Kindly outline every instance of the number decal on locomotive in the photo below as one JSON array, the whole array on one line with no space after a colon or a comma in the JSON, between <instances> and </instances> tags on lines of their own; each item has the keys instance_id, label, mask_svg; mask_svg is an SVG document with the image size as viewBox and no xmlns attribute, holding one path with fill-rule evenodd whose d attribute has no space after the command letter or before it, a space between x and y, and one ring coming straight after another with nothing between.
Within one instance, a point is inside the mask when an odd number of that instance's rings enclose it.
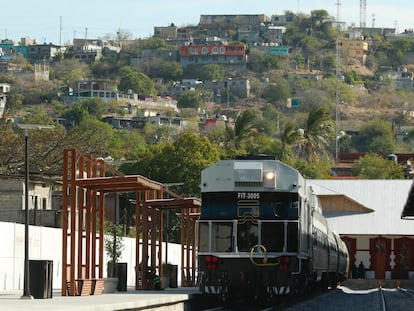
<instances>
[{"instance_id":1,"label":"number decal on locomotive","mask_svg":"<svg viewBox=\"0 0 414 311\"><path fill-rule=\"evenodd\" d=\"M237 195L237 199L252 200L256 200L260 199L260 193L256 192L238 192Z\"/></svg>"}]
</instances>

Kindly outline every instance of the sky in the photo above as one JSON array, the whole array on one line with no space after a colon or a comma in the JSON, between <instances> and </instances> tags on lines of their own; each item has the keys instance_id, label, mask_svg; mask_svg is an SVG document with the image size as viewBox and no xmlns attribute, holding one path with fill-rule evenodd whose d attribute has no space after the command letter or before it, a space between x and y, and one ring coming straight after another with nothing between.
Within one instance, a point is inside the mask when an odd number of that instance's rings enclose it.
<instances>
[{"instance_id":1,"label":"sky","mask_svg":"<svg viewBox=\"0 0 414 311\"><path fill-rule=\"evenodd\" d=\"M38 43L70 44L74 38L101 38L108 35L114 38L118 31L126 32L131 35L131 39L152 37L154 30L154 26L167 26L173 23L177 26L194 25L198 24L200 15L209 14L264 14L270 16L276 14L282 14L287 10L297 13L309 14L313 10L323 9L336 19L346 22L347 26L360 26L360 0L300 0L288 1L266 0L154 0L81 0L61 1L51 0L23 1L10 0L2 4L0 23L0 39L8 38L18 42L23 37L35 38ZM397 28L399 32L414 28L414 0L366 0L366 10L365 19L367 27Z\"/></svg>"}]
</instances>

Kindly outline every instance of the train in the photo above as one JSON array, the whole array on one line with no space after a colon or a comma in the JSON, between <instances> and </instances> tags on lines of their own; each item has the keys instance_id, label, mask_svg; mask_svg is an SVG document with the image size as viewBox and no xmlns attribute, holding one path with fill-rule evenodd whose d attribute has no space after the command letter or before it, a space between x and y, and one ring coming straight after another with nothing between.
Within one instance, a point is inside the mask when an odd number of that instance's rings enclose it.
<instances>
[{"instance_id":1,"label":"train","mask_svg":"<svg viewBox=\"0 0 414 311\"><path fill-rule=\"evenodd\" d=\"M239 156L233 160L221 160L201 171L201 213L196 223L198 287L201 293L227 302L239 299L246 299L250 301L278 301L289 295L299 295L312 292L315 287L333 288L347 277L349 266L349 256L346 244L329 226L322 213L320 202L307 181L297 170L271 156Z\"/></svg>"}]
</instances>

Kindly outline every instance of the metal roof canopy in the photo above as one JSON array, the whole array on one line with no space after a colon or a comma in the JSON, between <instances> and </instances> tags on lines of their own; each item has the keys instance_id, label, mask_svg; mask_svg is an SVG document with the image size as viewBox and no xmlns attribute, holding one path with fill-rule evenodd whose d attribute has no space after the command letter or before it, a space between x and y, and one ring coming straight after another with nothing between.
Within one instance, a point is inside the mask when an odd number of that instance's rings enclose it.
<instances>
[{"instance_id":1,"label":"metal roof canopy","mask_svg":"<svg viewBox=\"0 0 414 311\"><path fill-rule=\"evenodd\" d=\"M341 194L320 194L317 195L321 202L321 207L324 212L333 212L346 211L356 213L354 214L361 213L370 213L375 211L356 201L345 195Z\"/></svg>"},{"instance_id":2,"label":"metal roof canopy","mask_svg":"<svg viewBox=\"0 0 414 311\"><path fill-rule=\"evenodd\" d=\"M401 216L402 219L414 219L414 182L413 182L408 195L407 200L403 209Z\"/></svg>"}]
</instances>

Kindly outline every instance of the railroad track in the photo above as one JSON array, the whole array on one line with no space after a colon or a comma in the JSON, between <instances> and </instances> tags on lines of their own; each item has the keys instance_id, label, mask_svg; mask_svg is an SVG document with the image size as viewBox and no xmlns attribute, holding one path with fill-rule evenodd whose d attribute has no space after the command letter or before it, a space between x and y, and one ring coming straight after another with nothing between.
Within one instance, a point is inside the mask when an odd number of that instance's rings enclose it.
<instances>
[{"instance_id":1,"label":"railroad track","mask_svg":"<svg viewBox=\"0 0 414 311\"><path fill-rule=\"evenodd\" d=\"M410 310L414 310L414 292L410 290L404 288L388 289L379 288L380 302L380 311L387 311Z\"/></svg>"},{"instance_id":2,"label":"railroad track","mask_svg":"<svg viewBox=\"0 0 414 311\"><path fill-rule=\"evenodd\" d=\"M288 311L335 311L339 310L354 311L358 310L371 311L401 311L414 310L414 290L402 288L387 288L355 289L351 289L340 287L340 288L328 291L319 292L319 293L305 297L298 297L291 301L287 300L277 304L276 306L249 306L242 303L229 306L219 306L208 308L201 308L200 311L279 311L283 310Z\"/></svg>"}]
</instances>

